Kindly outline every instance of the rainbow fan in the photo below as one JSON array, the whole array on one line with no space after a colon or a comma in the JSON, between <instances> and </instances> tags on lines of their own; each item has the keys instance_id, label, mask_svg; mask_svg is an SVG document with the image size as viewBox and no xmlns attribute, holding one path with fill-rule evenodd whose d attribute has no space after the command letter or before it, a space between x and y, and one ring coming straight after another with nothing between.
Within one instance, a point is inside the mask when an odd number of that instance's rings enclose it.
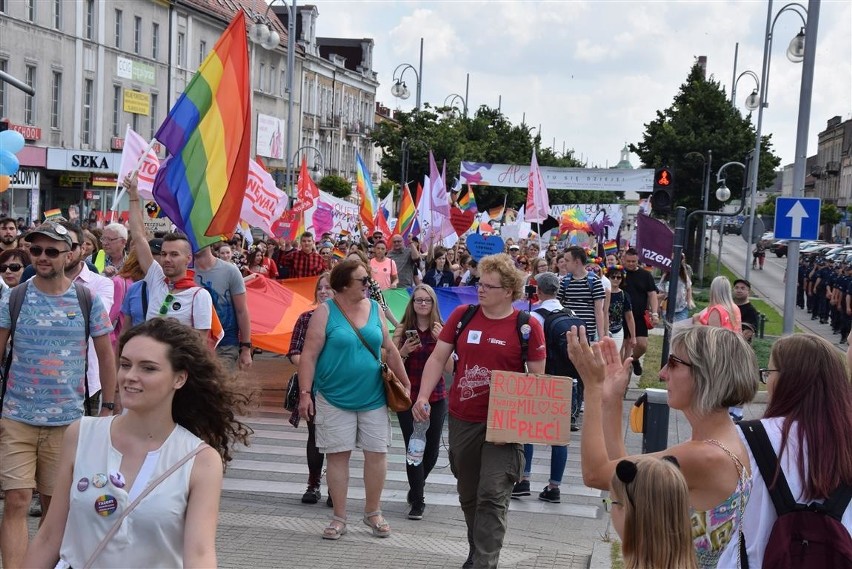
<instances>
[{"instance_id":1,"label":"rainbow fan","mask_svg":"<svg viewBox=\"0 0 852 569\"><path fill-rule=\"evenodd\" d=\"M581 231L587 233L591 233L591 227L586 217L579 208L569 208L562 213L560 217L559 230L561 234L566 234L575 231Z\"/></svg>"}]
</instances>

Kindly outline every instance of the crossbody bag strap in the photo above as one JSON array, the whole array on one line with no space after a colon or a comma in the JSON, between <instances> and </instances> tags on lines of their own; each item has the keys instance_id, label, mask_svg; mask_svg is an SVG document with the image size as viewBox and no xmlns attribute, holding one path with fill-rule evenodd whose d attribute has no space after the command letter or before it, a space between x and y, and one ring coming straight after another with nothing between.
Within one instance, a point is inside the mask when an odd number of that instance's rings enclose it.
<instances>
[{"instance_id":1,"label":"crossbody bag strap","mask_svg":"<svg viewBox=\"0 0 852 569\"><path fill-rule=\"evenodd\" d=\"M103 550L119 528L124 519L134 510L137 505L161 483L205 448L209 448L209 445L202 443L196 447L157 478L149 484L143 491L122 513L95 549L84 565L84 569L90 569L94 561Z\"/></svg>"},{"instance_id":2,"label":"crossbody bag strap","mask_svg":"<svg viewBox=\"0 0 852 569\"><path fill-rule=\"evenodd\" d=\"M373 353L371 348L365 339L357 328L352 321L344 311L336 299L332 299L332 300L338 309L350 325L353 330L363 344L372 355ZM382 363L380 357L376 357L380 364Z\"/></svg>"}]
</instances>

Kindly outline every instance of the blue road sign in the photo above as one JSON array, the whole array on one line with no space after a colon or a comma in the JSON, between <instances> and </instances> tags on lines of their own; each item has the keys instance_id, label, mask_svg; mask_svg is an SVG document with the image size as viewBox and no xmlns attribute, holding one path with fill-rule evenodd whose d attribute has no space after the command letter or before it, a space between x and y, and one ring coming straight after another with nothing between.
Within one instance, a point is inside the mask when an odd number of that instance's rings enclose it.
<instances>
[{"instance_id":1,"label":"blue road sign","mask_svg":"<svg viewBox=\"0 0 852 569\"><path fill-rule=\"evenodd\" d=\"M776 239L809 240L818 240L821 202L820 198L778 197L776 203L775 225L774 234Z\"/></svg>"}]
</instances>

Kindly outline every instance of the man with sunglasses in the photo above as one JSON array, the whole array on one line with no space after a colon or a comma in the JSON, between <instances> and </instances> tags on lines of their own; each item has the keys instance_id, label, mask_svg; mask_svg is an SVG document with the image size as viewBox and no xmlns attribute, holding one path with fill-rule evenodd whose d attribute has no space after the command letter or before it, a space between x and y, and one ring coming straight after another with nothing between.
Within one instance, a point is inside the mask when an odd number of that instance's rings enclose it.
<instances>
[{"instance_id":1,"label":"man with sunglasses","mask_svg":"<svg viewBox=\"0 0 852 569\"><path fill-rule=\"evenodd\" d=\"M207 290L195 283L194 276L188 269L192 256L191 245L184 235L173 233L165 235L162 242L160 263L155 262L152 252L144 237L146 233L139 197L136 177L123 180L129 196L129 221L139 265L145 273L144 279L147 284L148 302L146 320L158 317L173 318L184 324L197 329L206 340L212 325L213 309L211 296Z\"/></svg>"},{"instance_id":2,"label":"man with sunglasses","mask_svg":"<svg viewBox=\"0 0 852 569\"><path fill-rule=\"evenodd\" d=\"M0 552L5 567L20 567L29 541L26 518L34 488L40 492L43 520L48 511L53 490L62 438L67 426L82 416L84 407L84 379L87 343L85 324L77 294L77 287L65 273L66 265L71 258L72 238L65 226L48 222L26 235L36 275L28 284L16 323L12 351L7 362L8 376L0 422L0 486L6 491L4 515L0 528ZM89 332L98 359L104 396L103 416L111 414L112 395L116 388L115 362L109 334L112 330L108 313L99 297L92 295L89 319ZM12 322L9 303L10 295L6 295L0 307L0 350L10 338Z\"/></svg>"}]
</instances>

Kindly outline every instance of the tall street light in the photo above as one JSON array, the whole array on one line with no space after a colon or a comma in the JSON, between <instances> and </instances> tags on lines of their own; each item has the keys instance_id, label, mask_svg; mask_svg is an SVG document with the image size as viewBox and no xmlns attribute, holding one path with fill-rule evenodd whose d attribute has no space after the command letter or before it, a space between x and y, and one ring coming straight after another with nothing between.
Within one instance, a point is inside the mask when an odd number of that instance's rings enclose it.
<instances>
[{"instance_id":1,"label":"tall street light","mask_svg":"<svg viewBox=\"0 0 852 569\"><path fill-rule=\"evenodd\" d=\"M392 79L394 83L391 89L391 93L395 97L405 100L409 98L410 92L404 80L405 71L411 70L414 74L416 79L416 95L415 110L419 110L421 105L422 74L423 58L423 38L420 38L419 70L414 68L411 64L404 63L397 66L392 75Z\"/></svg>"},{"instance_id":2,"label":"tall street light","mask_svg":"<svg viewBox=\"0 0 852 569\"><path fill-rule=\"evenodd\" d=\"M400 191L407 184L408 168L409 157L410 155L409 149L412 144L419 144L428 152L429 148L426 143L418 139L410 139L407 137L403 137L401 144L400 164L401 168L400 185Z\"/></svg>"},{"instance_id":3,"label":"tall street light","mask_svg":"<svg viewBox=\"0 0 852 569\"><path fill-rule=\"evenodd\" d=\"M288 6L285 0L270 0L266 10L262 18L258 16L249 31L249 36L252 42L259 45L265 49L270 50L276 49L280 42L280 36L271 26L271 21L268 16L271 6L277 2L281 2L288 11L287 32L287 93L288 97L287 108L285 155L287 159L285 181L285 191L288 195L292 195L293 163L291 157L291 138L293 119L293 82L295 70L296 28L295 21L297 14L297 0L292 0L292 4Z\"/></svg>"},{"instance_id":4,"label":"tall street light","mask_svg":"<svg viewBox=\"0 0 852 569\"><path fill-rule=\"evenodd\" d=\"M310 145L303 145L298 148L295 152L292 158L292 163L296 165L299 153L303 150L313 150L316 154L319 159L319 166L318 170L324 172L324 158L322 153L317 147Z\"/></svg>"},{"instance_id":5,"label":"tall street light","mask_svg":"<svg viewBox=\"0 0 852 569\"><path fill-rule=\"evenodd\" d=\"M447 96L444 101L444 107L454 107L455 102L458 101L462 103L463 109L463 115L466 119L468 115L469 85L469 80L470 74L466 73L466 84L465 93L464 97L459 94L453 93Z\"/></svg>"},{"instance_id":6,"label":"tall street light","mask_svg":"<svg viewBox=\"0 0 852 569\"><path fill-rule=\"evenodd\" d=\"M763 111L767 106L768 76L770 67L774 28L775 24L782 13L789 11L796 13L802 20L803 25L807 25L807 11L801 4L791 3L783 6L773 18L772 0L768 0L768 6L763 61L761 76L759 83L759 94L753 93L747 98L747 103L756 104L758 109L754 153L751 165L751 185L749 227L749 233L750 239L754 239L755 200L758 184L761 147ZM804 28L790 43L787 50L787 57L791 62L798 63L804 59L805 33ZM745 276L746 280L750 279L751 264L747 253L746 258ZM749 243L749 253L751 248Z\"/></svg>"},{"instance_id":7,"label":"tall street light","mask_svg":"<svg viewBox=\"0 0 852 569\"><path fill-rule=\"evenodd\" d=\"M709 187L712 164L712 150L707 150L707 157L698 152L690 152L685 155L685 159L694 156L702 158L704 171L703 176L703 209L708 211L709 201ZM704 269L705 242L706 222L702 218L698 235L700 243L699 248L699 254L698 279L703 287Z\"/></svg>"}]
</instances>

